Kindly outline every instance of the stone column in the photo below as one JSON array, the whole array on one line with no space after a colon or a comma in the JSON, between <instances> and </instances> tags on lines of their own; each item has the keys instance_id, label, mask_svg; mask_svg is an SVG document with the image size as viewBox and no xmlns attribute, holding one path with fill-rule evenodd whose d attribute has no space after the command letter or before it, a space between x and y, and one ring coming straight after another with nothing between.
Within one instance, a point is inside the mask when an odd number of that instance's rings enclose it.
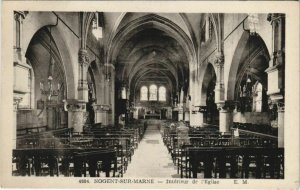
<instances>
[{"instance_id":1,"label":"stone column","mask_svg":"<svg viewBox=\"0 0 300 190\"><path fill-rule=\"evenodd\" d=\"M215 94L215 101L216 103L224 101L224 56L222 52L217 52L216 55L214 65L215 63L216 69L216 79Z\"/></svg>"},{"instance_id":2,"label":"stone column","mask_svg":"<svg viewBox=\"0 0 300 190\"><path fill-rule=\"evenodd\" d=\"M228 101L225 101L227 102L217 104L219 112L219 131L223 133L226 132L230 132L231 127L233 123L233 111L235 107L234 104L233 104Z\"/></svg>"},{"instance_id":3,"label":"stone column","mask_svg":"<svg viewBox=\"0 0 300 190\"><path fill-rule=\"evenodd\" d=\"M278 128L278 147L284 147L284 111L285 113L284 107L285 109L284 103L280 102L277 103L278 113L278 126L277 124Z\"/></svg>"},{"instance_id":4,"label":"stone column","mask_svg":"<svg viewBox=\"0 0 300 190\"><path fill-rule=\"evenodd\" d=\"M14 93L14 97L17 99L22 99L22 96L27 93L28 87L28 73L31 68L26 62L26 60L22 47L22 36L23 20L25 19L26 13L21 11L14 11L14 34L13 55L14 79L13 84Z\"/></svg>"},{"instance_id":5,"label":"stone column","mask_svg":"<svg viewBox=\"0 0 300 190\"><path fill-rule=\"evenodd\" d=\"M268 14L268 19L271 23L272 27L273 39L273 54L269 64L269 68L265 71L268 75L268 88L267 95L269 95L271 99L272 100L276 100L283 99L284 93L284 83L285 51L285 18L284 14Z\"/></svg>"},{"instance_id":6,"label":"stone column","mask_svg":"<svg viewBox=\"0 0 300 190\"><path fill-rule=\"evenodd\" d=\"M203 127L205 122L205 118L206 106L196 106L196 108L195 106L191 112L190 119L190 126L195 127L199 127L197 126Z\"/></svg>"},{"instance_id":7,"label":"stone column","mask_svg":"<svg viewBox=\"0 0 300 190\"><path fill-rule=\"evenodd\" d=\"M106 125L111 124L108 121L108 112L110 108L109 109L109 105L103 105L97 104L99 105L94 105L95 115L95 123L101 123L102 125Z\"/></svg>"},{"instance_id":8,"label":"stone column","mask_svg":"<svg viewBox=\"0 0 300 190\"><path fill-rule=\"evenodd\" d=\"M190 122L190 109L189 111L190 105L190 97L188 94L186 97L185 110L184 121Z\"/></svg>"},{"instance_id":9,"label":"stone column","mask_svg":"<svg viewBox=\"0 0 300 190\"><path fill-rule=\"evenodd\" d=\"M110 95L111 99L109 112L110 114L110 124L115 124L115 68L113 64L111 64L111 76L110 91ZM127 95L129 95L128 92Z\"/></svg>"},{"instance_id":10,"label":"stone column","mask_svg":"<svg viewBox=\"0 0 300 190\"><path fill-rule=\"evenodd\" d=\"M47 117L47 125L49 130L52 130L56 128L56 117L55 119L56 106L55 102L54 102L50 100L50 102L48 99L46 107Z\"/></svg>"},{"instance_id":11,"label":"stone column","mask_svg":"<svg viewBox=\"0 0 300 190\"><path fill-rule=\"evenodd\" d=\"M79 51L78 55L79 67L79 72L78 89L78 99L82 101L88 102L88 92L87 75L89 62L89 58L86 49L81 48Z\"/></svg>"},{"instance_id":12,"label":"stone column","mask_svg":"<svg viewBox=\"0 0 300 190\"><path fill-rule=\"evenodd\" d=\"M190 112L187 108L184 113L184 121L189 122L190 120Z\"/></svg>"},{"instance_id":13,"label":"stone column","mask_svg":"<svg viewBox=\"0 0 300 190\"><path fill-rule=\"evenodd\" d=\"M74 132L81 132L83 131L83 127L87 118L86 108L86 104L88 101L88 91L87 76L89 61L87 50L83 48L80 48L78 54L79 69L78 82L78 99L76 100L69 100L67 101L68 113L68 123L69 127L73 127L74 128Z\"/></svg>"},{"instance_id":14,"label":"stone column","mask_svg":"<svg viewBox=\"0 0 300 190\"><path fill-rule=\"evenodd\" d=\"M103 104L105 107L109 106L109 108L110 109L106 110L107 119L107 123L109 124L113 124L115 119L115 115L114 117L115 112L114 108L115 104L115 69L113 64L106 64L104 65L105 75L105 79L104 94L105 96Z\"/></svg>"},{"instance_id":15,"label":"stone column","mask_svg":"<svg viewBox=\"0 0 300 190\"><path fill-rule=\"evenodd\" d=\"M18 11L14 11L14 21L13 25L14 29L13 56L13 67L14 71L13 90L13 128L12 127L13 135L13 148L16 148L17 126L17 118L18 106L23 97L27 92L28 88L28 77L27 79L28 73L31 68L26 62L26 60L22 47L22 36L23 20L24 20L27 13L27 12ZM25 78L27 80L24 80L24 76Z\"/></svg>"},{"instance_id":16,"label":"stone column","mask_svg":"<svg viewBox=\"0 0 300 190\"><path fill-rule=\"evenodd\" d=\"M275 123L272 125L276 126L276 120L277 120L278 134L278 147L284 147L284 92L285 88L284 84L285 82L284 78L285 66L285 14L274 13L268 15L268 19L272 26L272 34L273 44L272 48L273 53L271 57L272 57L269 64L269 68L265 71L268 75L268 88L267 95L269 95L272 104L277 106L277 117L273 120Z\"/></svg>"},{"instance_id":17,"label":"stone column","mask_svg":"<svg viewBox=\"0 0 300 190\"><path fill-rule=\"evenodd\" d=\"M184 97L183 98L184 94L183 89L181 89L180 94L178 108L178 121L183 121L184 119L184 105L183 101Z\"/></svg>"},{"instance_id":18,"label":"stone column","mask_svg":"<svg viewBox=\"0 0 300 190\"><path fill-rule=\"evenodd\" d=\"M25 60L23 49L22 50L23 44L23 21L25 18L27 14L27 11L14 11L14 24L13 22L14 30L14 35L15 37L13 38L14 42L13 46L14 50L14 62L17 60L21 60L21 62Z\"/></svg>"},{"instance_id":19,"label":"stone column","mask_svg":"<svg viewBox=\"0 0 300 190\"><path fill-rule=\"evenodd\" d=\"M183 117L184 113L183 109L181 105L179 105L178 110L178 121L183 121Z\"/></svg>"},{"instance_id":20,"label":"stone column","mask_svg":"<svg viewBox=\"0 0 300 190\"><path fill-rule=\"evenodd\" d=\"M78 100L67 100L67 103L66 108L68 111L68 123L69 127L74 129L74 132L81 132L83 131L83 127L86 121L87 114L86 111L86 102Z\"/></svg>"}]
</instances>

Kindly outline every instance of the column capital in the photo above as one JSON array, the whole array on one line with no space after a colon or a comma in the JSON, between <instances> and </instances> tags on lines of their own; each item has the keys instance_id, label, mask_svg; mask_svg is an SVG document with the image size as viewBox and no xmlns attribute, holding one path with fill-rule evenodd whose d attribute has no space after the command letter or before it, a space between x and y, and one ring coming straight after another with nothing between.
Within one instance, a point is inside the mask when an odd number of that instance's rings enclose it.
<instances>
[{"instance_id":1,"label":"column capital","mask_svg":"<svg viewBox=\"0 0 300 190\"><path fill-rule=\"evenodd\" d=\"M223 66L224 64L224 57L223 52L219 51L215 54L215 58L214 62L217 67Z\"/></svg>"},{"instance_id":2,"label":"column capital","mask_svg":"<svg viewBox=\"0 0 300 190\"><path fill-rule=\"evenodd\" d=\"M28 11L14 11L14 18L16 21L20 21L20 19L25 19L25 18L28 13Z\"/></svg>"},{"instance_id":3,"label":"column capital","mask_svg":"<svg viewBox=\"0 0 300 190\"><path fill-rule=\"evenodd\" d=\"M197 106L195 107L199 107L198 112L203 113L205 113L207 110L207 106Z\"/></svg>"},{"instance_id":4,"label":"column capital","mask_svg":"<svg viewBox=\"0 0 300 190\"><path fill-rule=\"evenodd\" d=\"M86 110L86 102L74 99L70 99L62 101L64 102L64 108L68 111L72 111L70 112L76 111L80 111L85 112Z\"/></svg>"},{"instance_id":5,"label":"column capital","mask_svg":"<svg viewBox=\"0 0 300 190\"><path fill-rule=\"evenodd\" d=\"M267 17L267 20L271 22L272 24L272 22L281 18L284 18L285 16L285 14L277 13L269 13Z\"/></svg>"},{"instance_id":6,"label":"column capital","mask_svg":"<svg viewBox=\"0 0 300 190\"><path fill-rule=\"evenodd\" d=\"M224 101L216 103L217 105L217 109L221 112L231 112L235 109L236 105L236 102L232 100L227 100L225 101Z\"/></svg>"},{"instance_id":7,"label":"column capital","mask_svg":"<svg viewBox=\"0 0 300 190\"><path fill-rule=\"evenodd\" d=\"M89 59L88 54L86 49L82 48L80 48L78 54L78 60L80 65L82 65L87 66L89 63Z\"/></svg>"},{"instance_id":8,"label":"column capital","mask_svg":"<svg viewBox=\"0 0 300 190\"><path fill-rule=\"evenodd\" d=\"M278 101L277 104L277 111L280 112L284 112L285 110L285 103L282 101Z\"/></svg>"}]
</instances>

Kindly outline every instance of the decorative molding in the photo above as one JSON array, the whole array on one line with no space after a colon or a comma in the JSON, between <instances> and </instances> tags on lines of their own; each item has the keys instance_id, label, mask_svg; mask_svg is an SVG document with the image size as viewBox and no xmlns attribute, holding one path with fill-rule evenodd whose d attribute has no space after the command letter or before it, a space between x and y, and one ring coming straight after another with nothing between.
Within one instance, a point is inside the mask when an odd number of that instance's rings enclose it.
<instances>
[{"instance_id":1,"label":"decorative molding","mask_svg":"<svg viewBox=\"0 0 300 190\"><path fill-rule=\"evenodd\" d=\"M200 106L194 106L196 109L191 110L194 111L198 112L203 113L207 112L207 106L203 106L199 105Z\"/></svg>"},{"instance_id":2,"label":"decorative molding","mask_svg":"<svg viewBox=\"0 0 300 190\"><path fill-rule=\"evenodd\" d=\"M280 112L284 112L285 110L285 103L282 101L278 101L277 104L277 108L278 110L276 111Z\"/></svg>"},{"instance_id":3,"label":"decorative molding","mask_svg":"<svg viewBox=\"0 0 300 190\"><path fill-rule=\"evenodd\" d=\"M219 111L228 112L232 112L236 107L236 101L231 100L227 100L225 101L224 101L216 103L217 104L217 108Z\"/></svg>"},{"instance_id":4,"label":"decorative molding","mask_svg":"<svg viewBox=\"0 0 300 190\"><path fill-rule=\"evenodd\" d=\"M89 63L89 59L88 54L86 49L81 48L79 51L78 56L78 60L80 65L84 66L88 66Z\"/></svg>"},{"instance_id":5,"label":"decorative molding","mask_svg":"<svg viewBox=\"0 0 300 190\"><path fill-rule=\"evenodd\" d=\"M64 110L67 111L72 111L70 112L76 111L80 111L85 112L86 110L86 102L77 100L75 99L71 99L67 100L63 100L64 104Z\"/></svg>"},{"instance_id":6,"label":"decorative molding","mask_svg":"<svg viewBox=\"0 0 300 190\"><path fill-rule=\"evenodd\" d=\"M21 19L25 19L25 18L28 13L28 11L14 11L14 19L17 21L22 21L19 19L23 18Z\"/></svg>"},{"instance_id":7,"label":"decorative molding","mask_svg":"<svg viewBox=\"0 0 300 190\"><path fill-rule=\"evenodd\" d=\"M278 21L277 20L285 17L285 14L277 13L269 13L267 17L267 20L270 22Z\"/></svg>"},{"instance_id":8,"label":"decorative molding","mask_svg":"<svg viewBox=\"0 0 300 190\"><path fill-rule=\"evenodd\" d=\"M215 54L215 58L214 63L216 67L223 67L224 65L224 56L222 52L218 52Z\"/></svg>"},{"instance_id":9,"label":"decorative molding","mask_svg":"<svg viewBox=\"0 0 300 190\"><path fill-rule=\"evenodd\" d=\"M106 112L111 110L111 106L107 104L100 104L96 105L93 105L93 107L95 111Z\"/></svg>"}]
</instances>

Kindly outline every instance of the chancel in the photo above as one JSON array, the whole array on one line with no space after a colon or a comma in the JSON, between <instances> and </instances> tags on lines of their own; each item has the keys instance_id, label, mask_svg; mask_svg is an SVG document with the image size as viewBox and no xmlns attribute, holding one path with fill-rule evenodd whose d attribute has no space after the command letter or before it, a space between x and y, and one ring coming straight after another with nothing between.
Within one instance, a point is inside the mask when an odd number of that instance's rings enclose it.
<instances>
[{"instance_id":1,"label":"chancel","mask_svg":"<svg viewBox=\"0 0 300 190\"><path fill-rule=\"evenodd\" d=\"M14 143L12 161L12 176L108 177L138 177L150 180L149 177L177 178L257 178L284 179L284 126L285 78L285 14L273 13L266 14L194 13L98 12L40 12L14 11L14 58L13 62L14 74L13 94L14 102Z\"/></svg>"}]
</instances>

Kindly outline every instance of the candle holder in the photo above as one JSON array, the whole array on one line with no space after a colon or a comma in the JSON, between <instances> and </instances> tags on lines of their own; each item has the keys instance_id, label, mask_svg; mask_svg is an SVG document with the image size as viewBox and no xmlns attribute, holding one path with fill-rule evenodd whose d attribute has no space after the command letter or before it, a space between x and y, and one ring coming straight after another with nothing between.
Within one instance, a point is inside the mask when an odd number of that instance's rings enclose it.
<instances>
[{"instance_id":1,"label":"candle holder","mask_svg":"<svg viewBox=\"0 0 300 190\"><path fill-rule=\"evenodd\" d=\"M52 81L52 77L51 80L49 76L48 81L48 83L45 89L45 86L44 82L40 82L40 88L41 94L47 96L47 98L50 102L52 96L58 96L61 90L61 86L58 82L57 87L57 89L54 89L53 86Z\"/></svg>"}]
</instances>

